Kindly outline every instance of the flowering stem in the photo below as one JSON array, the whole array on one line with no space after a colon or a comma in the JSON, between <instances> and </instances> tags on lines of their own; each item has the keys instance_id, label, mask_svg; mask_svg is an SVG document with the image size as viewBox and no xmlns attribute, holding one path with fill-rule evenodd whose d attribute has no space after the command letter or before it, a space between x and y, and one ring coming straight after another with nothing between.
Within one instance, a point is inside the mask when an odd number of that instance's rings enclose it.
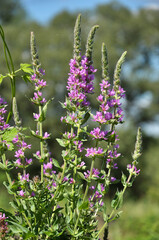
<instances>
[{"instance_id":1,"label":"flowering stem","mask_svg":"<svg viewBox=\"0 0 159 240\"><path fill-rule=\"evenodd\" d=\"M84 203L87 196L87 195L89 188L90 182L91 181L87 182L87 184L84 195L83 199L83 203ZM95 157L93 157L91 165L89 179L91 179L94 166L95 161ZM79 210L79 214L77 219L76 222L74 229L74 233L75 233L79 220L80 216L80 212ZM96 148L98 144L98 141L96 141Z\"/></svg>"},{"instance_id":2,"label":"flowering stem","mask_svg":"<svg viewBox=\"0 0 159 240\"><path fill-rule=\"evenodd\" d=\"M63 172L62 172L60 181L59 185L58 185L54 195L51 201L52 203L53 201L56 197L57 193L58 195L60 184L61 186L62 180L63 180L66 168L67 164L65 159L64 161ZM53 209L53 211L50 222L52 222L54 215L54 211L56 210L57 204L56 204Z\"/></svg>"},{"instance_id":3,"label":"flowering stem","mask_svg":"<svg viewBox=\"0 0 159 240\"><path fill-rule=\"evenodd\" d=\"M10 186L12 185L12 182L10 176L6 170L5 172ZM6 157L4 153L2 156L3 165L4 164L6 167Z\"/></svg>"},{"instance_id":4,"label":"flowering stem","mask_svg":"<svg viewBox=\"0 0 159 240\"><path fill-rule=\"evenodd\" d=\"M135 168L134 164L131 171L131 174L130 172L129 176L124 187L122 191L122 193L119 198L118 201L119 203L124 194L128 186L132 176L133 176L133 172ZM96 237L98 237L102 231L106 228L109 222L113 221L112 215L113 216L116 209L116 208L112 210L111 214L110 214L108 219L104 224L98 233Z\"/></svg>"},{"instance_id":5,"label":"flowering stem","mask_svg":"<svg viewBox=\"0 0 159 240\"><path fill-rule=\"evenodd\" d=\"M11 188L12 184L11 178L7 171L5 171L7 178L7 179ZM27 223L30 228L31 229L32 229L31 225L29 221L24 212L22 213ZM6 157L4 153L2 156L3 165L4 164L6 167ZM19 201L16 197L16 194L15 193L13 194L16 201L18 205L19 206L20 206L20 202Z\"/></svg>"},{"instance_id":6,"label":"flowering stem","mask_svg":"<svg viewBox=\"0 0 159 240\"><path fill-rule=\"evenodd\" d=\"M74 179L72 186L72 196L74 197L75 191L75 180L77 169L77 154L75 157L75 166L73 170L73 181ZM73 211L75 207L74 205L75 205L74 199L73 200L72 205L71 218L72 218ZM78 137L80 130L80 125L78 125L77 134ZM73 128L71 128L71 136L73 136ZM78 148L78 147L79 146L75 147Z\"/></svg>"},{"instance_id":7,"label":"flowering stem","mask_svg":"<svg viewBox=\"0 0 159 240\"><path fill-rule=\"evenodd\" d=\"M38 122L38 128L40 137L43 137L43 135L42 122ZM44 154L43 147L43 142L41 139L40 146L40 148L42 159ZM41 163L41 182L43 182L43 163ZM39 115L40 117L42 112L42 108L40 105L39 107Z\"/></svg>"}]
</instances>

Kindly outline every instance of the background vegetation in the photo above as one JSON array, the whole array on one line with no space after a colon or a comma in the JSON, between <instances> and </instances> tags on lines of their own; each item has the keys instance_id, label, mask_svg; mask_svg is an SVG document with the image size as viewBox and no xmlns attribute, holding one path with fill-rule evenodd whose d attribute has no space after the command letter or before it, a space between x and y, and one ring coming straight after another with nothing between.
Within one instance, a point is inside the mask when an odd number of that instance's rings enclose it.
<instances>
[{"instance_id":1,"label":"background vegetation","mask_svg":"<svg viewBox=\"0 0 159 240\"><path fill-rule=\"evenodd\" d=\"M101 79L101 45L103 41L106 43L108 51L110 70L110 74L113 75L113 70L116 62L123 51L128 50L126 62L123 67L122 78L122 87L126 90L125 113L125 124L119 129L120 147L123 157L120 158L120 166L124 172L125 167L131 160L131 154L133 151L137 126L141 126L143 130L143 154L140 160L141 173L134 184L133 188L129 191L125 197L126 203L123 208L123 215L117 224L113 223L110 227L110 240L159 240L159 224L158 220L159 210L158 204L159 200L159 169L158 165L159 147L159 70L159 10L146 9L142 9L135 13L124 7L117 2L112 3L98 6L93 12L89 11L82 13L82 26L83 48L84 48L87 35L91 26L98 24L101 26L96 35L94 49L94 65L98 70L95 81L97 95L99 90L98 84ZM53 18L47 26L42 26L35 22L30 22L18 1L5 0L0 0L0 21L4 29L7 41L15 64L15 68L18 68L20 63L25 62L31 63L29 42L30 32L34 31L36 37L39 50L39 54L42 65L46 70L46 78L48 85L46 96L48 98L53 97L55 99L49 109L47 122L45 126L46 130L52 133L52 137L49 142L49 146L55 158L60 158L60 149L55 140L64 127L59 120L63 113L59 101L64 101L64 97L66 93L65 88L69 70L69 60L72 56L73 30L75 20L77 13L62 12ZM33 107L28 99L32 94L31 88L19 76L16 80L17 84L17 95L19 102L19 111L24 114L20 116L22 117L23 125L32 126L32 115L31 110ZM8 195L2 183L5 179L3 172L0 172L0 206L6 209L10 208L8 201ZM6 78L0 86L0 95L10 102L10 83ZM2 42L0 42L0 73L5 74L7 70L4 59ZM96 107L96 102L94 97L91 101L94 108ZM38 166L31 170L38 174Z\"/></svg>"}]
</instances>

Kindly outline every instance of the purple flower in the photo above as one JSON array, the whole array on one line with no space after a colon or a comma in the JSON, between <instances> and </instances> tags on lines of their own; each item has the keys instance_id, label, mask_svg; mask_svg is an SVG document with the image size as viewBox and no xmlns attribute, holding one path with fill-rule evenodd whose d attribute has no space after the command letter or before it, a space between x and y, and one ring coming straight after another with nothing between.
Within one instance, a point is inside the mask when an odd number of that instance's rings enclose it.
<instances>
[{"instance_id":1,"label":"purple flower","mask_svg":"<svg viewBox=\"0 0 159 240\"><path fill-rule=\"evenodd\" d=\"M98 112L97 110L96 115L93 116L94 119L92 120L100 123L101 123L101 124L106 122L105 116L104 118L102 112Z\"/></svg>"},{"instance_id":2,"label":"purple flower","mask_svg":"<svg viewBox=\"0 0 159 240\"><path fill-rule=\"evenodd\" d=\"M137 170L136 166L129 164L128 163L127 168L128 170L134 174L132 175L139 175L140 171L140 169Z\"/></svg>"},{"instance_id":3,"label":"purple flower","mask_svg":"<svg viewBox=\"0 0 159 240\"><path fill-rule=\"evenodd\" d=\"M37 85L41 87L45 87L46 85L46 80L45 82L42 78L42 80L38 80Z\"/></svg>"},{"instance_id":4,"label":"purple flower","mask_svg":"<svg viewBox=\"0 0 159 240\"><path fill-rule=\"evenodd\" d=\"M52 169L52 162L48 162L48 163L43 165L45 170Z\"/></svg>"},{"instance_id":5,"label":"purple flower","mask_svg":"<svg viewBox=\"0 0 159 240\"><path fill-rule=\"evenodd\" d=\"M70 178L70 182L68 183L72 184L75 183L74 179L72 178Z\"/></svg>"},{"instance_id":6,"label":"purple flower","mask_svg":"<svg viewBox=\"0 0 159 240\"><path fill-rule=\"evenodd\" d=\"M24 156L24 151L22 149L18 149L15 153L14 157L15 156L17 158L23 158Z\"/></svg>"},{"instance_id":7,"label":"purple flower","mask_svg":"<svg viewBox=\"0 0 159 240\"><path fill-rule=\"evenodd\" d=\"M82 147L83 143L84 142L78 141L74 141L74 144L78 147L76 148L80 151L78 152L82 152L84 149L84 147Z\"/></svg>"},{"instance_id":8,"label":"purple flower","mask_svg":"<svg viewBox=\"0 0 159 240\"><path fill-rule=\"evenodd\" d=\"M111 183L112 182L116 181L116 178L115 177L111 177L110 181L111 179Z\"/></svg>"},{"instance_id":9,"label":"purple flower","mask_svg":"<svg viewBox=\"0 0 159 240\"><path fill-rule=\"evenodd\" d=\"M49 135L47 132L45 132L43 138L46 139L50 137L50 133Z\"/></svg>"},{"instance_id":10,"label":"purple flower","mask_svg":"<svg viewBox=\"0 0 159 240\"><path fill-rule=\"evenodd\" d=\"M25 181L29 182L29 173L27 174L21 175L20 178L21 181Z\"/></svg>"},{"instance_id":11,"label":"purple flower","mask_svg":"<svg viewBox=\"0 0 159 240\"><path fill-rule=\"evenodd\" d=\"M110 85L108 81L102 80L102 83L100 83L101 90L102 92L106 90Z\"/></svg>"},{"instance_id":12,"label":"purple flower","mask_svg":"<svg viewBox=\"0 0 159 240\"><path fill-rule=\"evenodd\" d=\"M77 166L78 168L82 168L81 167L85 166L85 162L83 161L78 165Z\"/></svg>"},{"instance_id":13,"label":"purple flower","mask_svg":"<svg viewBox=\"0 0 159 240\"><path fill-rule=\"evenodd\" d=\"M25 158L26 164L28 165L32 163L32 158L29 159Z\"/></svg>"},{"instance_id":14,"label":"purple flower","mask_svg":"<svg viewBox=\"0 0 159 240\"><path fill-rule=\"evenodd\" d=\"M31 193L31 197L34 197L35 196L35 192L34 191Z\"/></svg>"},{"instance_id":15,"label":"purple flower","mask_svg":"<svg viewBox=\"0 0 159 240\"><path fill-rule=\"evenodd\" d=\"M68 177L65 176L62 181L63 182L67 182L69 180Z\"/></svg>"},{"instance_id":16,"label":"purple flower","mask_svg":"<svg viewBox=\"0 0 159 240\"><path fill-rule=\"evenodd\" d=\"M7 107L6 103L7 104L1 96L0 97L0 131L4 131L6 129L10 127L8 123L7 125L4 119L5 113L7 112L5 108Z\"/></svg>"},{"instance_id":17,"label":"purple flower","mask_svg":"<svg viewBox=\"0 0 159 240\"><path fill-rule=\"evenodd\" d=\"M3 238L5 238L5 236L8 231L8 222L6 220L8 217L5 216L5 213L1 213L0 211L0 236Z\"/></svg>"},{"instance_id":18,"label":"purple flower","mask_svg":"<svg viewBox=\"0 0 159 240\"><path fill-rule=\"evenodd\" d=\"M40 115L40 114L33 113L33 117L37 120L39 119Z\"/></svg>"},{"instance_id":19,"label":"purple flower","mask_svg":"<svg viewBox=\"0 0 159 240\"><path fill-rule=\"evenodd\" d=\"M90 133L93 137L93 139L105 139L106 140L107 139L106 136L108 132L109 131L100 131L102 130L98 127L96 128L94 128Z\"/></svg>"},{"instance_id":20,"label":"purple flower","mask_svg":"<svg viewBox=\"0 0 159 240\"><path fill-rule=\"evenodd\" d=\"M25 192L22 190L19 192L19 195L22 197L24 197Z\"/></svg>"},{"instance_id":21,"label":"purple flower","mask_svg":"<svg viewBox=\"0 0 159 240\"><path fill-rule=\"evenodd\" d=\"M93 168L92 175L94 177L99 178L99 176L98 176L100 173L98 169Z\"/></svg>"},{"instance_id":22,"label":"purple flower","mask_svg":"<svg viewBox=\"0 0 159 240\"><path fill-rule=\"evenodd\" d=\"M88 148L86 149L87 153L85 156L88 157L92 156L90 157L92 157L96 155L101 154L103 153L103 149L99 147L97 148L96 148L90 147L92 148Z\"/></svg>"}]
</instances>

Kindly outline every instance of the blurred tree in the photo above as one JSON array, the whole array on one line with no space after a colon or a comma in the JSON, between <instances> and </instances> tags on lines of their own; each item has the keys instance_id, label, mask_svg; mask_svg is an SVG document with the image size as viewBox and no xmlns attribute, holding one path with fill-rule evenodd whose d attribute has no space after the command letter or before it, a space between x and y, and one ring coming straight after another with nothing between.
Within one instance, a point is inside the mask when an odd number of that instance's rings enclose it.
<instances>
[{"instance_id":1,"label":"blurred tree","mask_svg":"<svg viewBox=\"0 0 159 240\"><path fill-rule=\"evenodd\" d=\"M25 14L24 10L20 4L19 0L0 0L0 24L5 24L10 22L16 18L22 17L23 15L23 19Z\"/></svg>"}]
</instances>

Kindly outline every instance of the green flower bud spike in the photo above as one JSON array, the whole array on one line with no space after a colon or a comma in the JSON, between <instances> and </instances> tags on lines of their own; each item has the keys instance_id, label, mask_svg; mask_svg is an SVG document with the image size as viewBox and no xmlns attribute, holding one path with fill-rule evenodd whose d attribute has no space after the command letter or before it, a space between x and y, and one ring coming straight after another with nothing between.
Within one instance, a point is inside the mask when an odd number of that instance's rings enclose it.
<instances>
[{"instance_id":1,"label":"green flower bud spike","mask_svg":"<svg viewBox=\"0 0 159 240\"><path fill-rule=\"evenodd\" d=\"M87 59L91 62L89 63L92 64L92 58L93 44L96 31L99 27L100 26L96 25L92 27L88 35L86 46L86 55Z\"/></svg>"},{"instance_id":2,"label":"green flower bud spike","mask_svg":"<svg viewBox=\"0 0 159 240\"><path fill-rule=\"evenodd\" d=\"M33 68L35 73L38 73L39 71L39 67L40 69L41 63L39 62L39 58L37 50L36 45L35 37L33 32L31 32L31 37L30 41L31 49L31 53Z\"/></svg>"},{"instance_id":3,"label":"green flower bud spike","mask_svg":"<svg viewBox=\"0 0 159 240\"><path fill-rule=\"evenodd\" d=\"M125 57L127 53L127 51L125 51L121 56L116 65L116 67L114 73L114 89L117 90L118 90L118 87L120 83L120 79L121 67L124 61L125 61Z\"/></svg>"},{"instance_id":4,"label":"green flower bud spike","mask_svg":"<svg viewBox=\"0 0 159 240\"><path fill-rule=\"evenodd\" d=\"M139 127L137 132L137 136L135 145L135 149L133 154L132 157L134 161L133 162L134 166L135 165L138 163L137 160L141 155L142 140L142 135L141 128Z\"/></svg>"},{"instance_id":5,"label":"green flower bud spike","mask_svg":"<svg viewBox=\"0 0 159 240\"><path fill-rule=\"evenodd\" d=\"M81 56L81 14L79 14L76 20L75 26L74 29L74 44L73 57L79 62L80 62Z\"/></svg>"},{"instance_id":6,"label":"green flower bud spike","mask_svg":"<svg viewBox=\"0 0 159 240\"><path fill-rule=\"evenodd\" d=\"M103 43L102 46L102 77L104 80L109 81L110 78L109 77L108 62L108 58L107 51L105 43Z\"/></svg>"},{"instance_id":7,"label":"green flower bud spike","mask_svg":"<svg viewBox=\"0 0 159 240\"><path fill-rule=\"evenodd\" d=\"M21 123L21 121L19 117L19 113L17 107L16 99L17 98L13 97L13 112L15 125L20 129Z\"/></svg>"}]
</instances>

